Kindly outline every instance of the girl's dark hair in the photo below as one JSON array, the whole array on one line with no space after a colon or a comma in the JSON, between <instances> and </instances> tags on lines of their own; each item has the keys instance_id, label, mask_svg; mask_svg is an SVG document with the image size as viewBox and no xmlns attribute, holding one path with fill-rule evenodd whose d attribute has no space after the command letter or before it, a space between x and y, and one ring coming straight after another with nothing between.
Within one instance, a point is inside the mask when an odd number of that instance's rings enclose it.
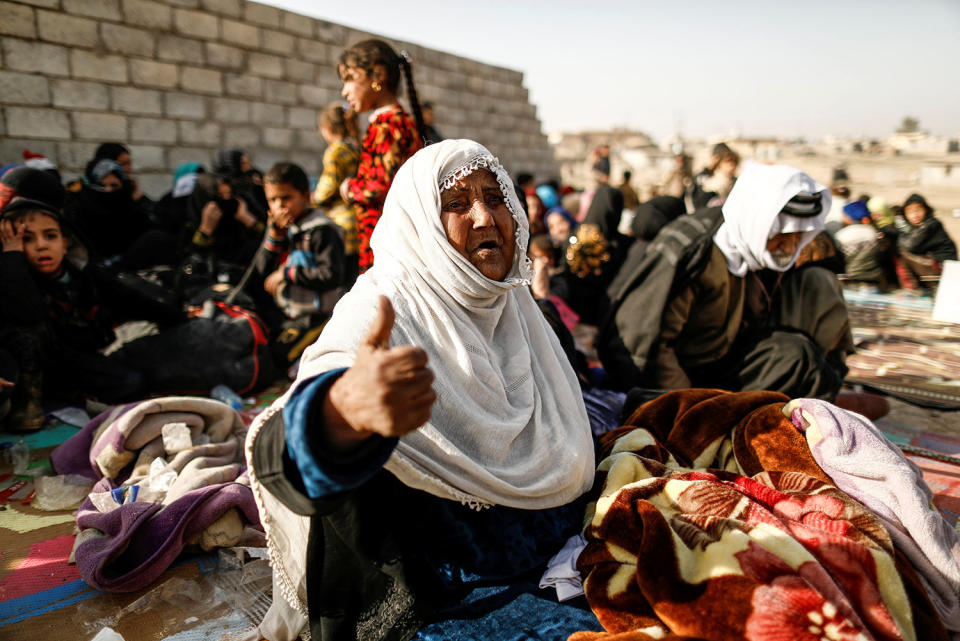
<instances>
[{"instance_id":1,"label":"girl's dark hair","mask_svg":"<svg viewBox=\"0 0 960 641\"><path fill-rule=\"evenodd\" d=\"M345 110L342 102L338 101L331 103L318 114L318 126L329 128L331 132L337 135L355 139L358 139L358 130L356 120L356 115L354 112Z\"/></svg>"},{"instance_id":2,"label":"girl's dark hair","mask_svg":"<svg viewBox=\"0 0 960 641\"><path fill-rule=\"evenodd\" d=\"M403 51L399 56L388 43L378 39L368 39L355 44L344 51L341 55L339 61L340 65L359 68L371 75L374 71L375 66L380 65L385 69L386 77L384 82L387 89L399 95L399 84L401 69L406 78L408 96L418 130L418 134L421 138L426 130L423 119L421 107L414 83L412 68L408 55Z\"/></svg>"}]
</instances>

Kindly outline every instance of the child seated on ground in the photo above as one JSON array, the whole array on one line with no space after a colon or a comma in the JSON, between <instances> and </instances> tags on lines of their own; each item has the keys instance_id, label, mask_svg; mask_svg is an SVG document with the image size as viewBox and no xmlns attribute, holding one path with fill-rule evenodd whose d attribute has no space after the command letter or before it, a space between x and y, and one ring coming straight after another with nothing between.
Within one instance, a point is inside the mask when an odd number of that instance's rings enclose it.
<instances>
[{"instance_id":1,"label":"child seated on ground","mask_svg":"<svg viewBox=\"0 0 960 641\"><path fill-rule=\"evenodd\" d=\"M957 260L957 247L940 222L933 215L934 210L920 194L912 194L904 203L902 216L898 215L895 222L898 233L897 244L897 274L903 286L909 289L918 289L925 277L938 277L942 269L943 260Z\"/></svg>"},{"instance_id":2,"label":"child seated on ground","mask_svg":"<svg viewBox=\"0 0 960 641\"><path fill-rule=\"evenodd\" d=\"M63 400L75 400L78 393L88 394L107 402L120 402L139 398L145 393L139 369L101 351L115 340L114 327L127 320L142 319L165 323L178 322L184 318L179 306L169 300L154 298L134 288L96 264L88 263L82 268L66 259L71 242L61 225L61 212L48 202L16 197L0 212L0 235L3 245L3 305L4 310L17 309L20 315L33 314L41 323L20 326L16 342L21 345L28 343L40 366L25 378L32 408L40 408L41 389ZM42 412L37 421L34 410L32 420L20 425L24 429L39 429L42 425Z\"/></svg>"},{"instance_id":3,"label":"child seated on ground","mask_svg":"<svg viewBox=\"0 0 960 641\"><path fill-rule=\"evenodd\" d=\"M278 364L290 364L297 360L305 347L316 339L341 294L344 280L344 245L340 228L320 210L310 208L309 181L303 169L293 163L281 162L274 165L264 177L264 186L269 208L267 234L254 259L252 276L247 283L247 293L255 300L258 312L270 329L274 340L274 354Z\"/></svg>"}]
</instances>

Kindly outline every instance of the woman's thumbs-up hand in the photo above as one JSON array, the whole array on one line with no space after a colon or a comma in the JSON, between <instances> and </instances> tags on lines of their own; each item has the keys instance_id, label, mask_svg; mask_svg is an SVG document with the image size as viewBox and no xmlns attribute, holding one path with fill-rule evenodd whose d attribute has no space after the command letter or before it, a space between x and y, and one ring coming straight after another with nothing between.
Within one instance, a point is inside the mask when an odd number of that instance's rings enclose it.
<instances>
[{"instance_id":1,"label":"woman's thumbs-up hand","mask_svg":"<svg viewBox=\"0 0 960 641\"><path fill-rule=\"evenodd\" d=\"M432 385L434 377L428 366L428 356L422 348L411 346L390 347L389 342L395 317L392 305L385 296L380 296L377 313L366 335L358 347L354 364L332 385L324 403L324 415L327 439L330 445L338 449L348 449L376 433L385 437L399 437L419 428L429 420L432 405L436 398Z\"/></svg>"}]
</instances>

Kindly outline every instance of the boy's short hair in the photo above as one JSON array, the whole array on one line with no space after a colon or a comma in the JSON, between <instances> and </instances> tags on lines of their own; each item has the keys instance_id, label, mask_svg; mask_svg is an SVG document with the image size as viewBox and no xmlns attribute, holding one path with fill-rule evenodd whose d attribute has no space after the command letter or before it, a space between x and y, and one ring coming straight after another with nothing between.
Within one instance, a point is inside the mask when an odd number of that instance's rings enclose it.
<instances>
[{"instance_id":1,"label":"boy's short hair","mask_svg":"<svg viewBox=\"0 0 960 641\"><path fill-rule=\"evenodd\" d=\"M310 189L309 180L305 172L299 165L289 162L278 162L273 165L264 176L264 183L281 184L289 184L294 187L297 191L309 193Z\"/></svg>"}]
</instances>

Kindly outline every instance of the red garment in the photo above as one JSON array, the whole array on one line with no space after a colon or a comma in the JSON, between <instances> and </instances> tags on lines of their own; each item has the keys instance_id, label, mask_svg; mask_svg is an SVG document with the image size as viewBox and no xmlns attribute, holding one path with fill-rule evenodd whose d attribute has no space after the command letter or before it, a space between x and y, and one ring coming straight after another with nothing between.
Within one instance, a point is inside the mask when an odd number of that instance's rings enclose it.
<instances>
[{"instance_id":1,"label":"red garment","mask_svg":"<svg viewBox=\"0 0 960 641\"><path fill-rule=\"evenodd\" d=\"M372 267L374 258L370 246L370 238L379 219L387 192L399 167L422 146L414 120L397 104L383 111L371 122L362 145L360 162L356 176L348 182L349 199L356 205L359 248L359 265L361 273Z\"/></svg>"}]
</instances>

